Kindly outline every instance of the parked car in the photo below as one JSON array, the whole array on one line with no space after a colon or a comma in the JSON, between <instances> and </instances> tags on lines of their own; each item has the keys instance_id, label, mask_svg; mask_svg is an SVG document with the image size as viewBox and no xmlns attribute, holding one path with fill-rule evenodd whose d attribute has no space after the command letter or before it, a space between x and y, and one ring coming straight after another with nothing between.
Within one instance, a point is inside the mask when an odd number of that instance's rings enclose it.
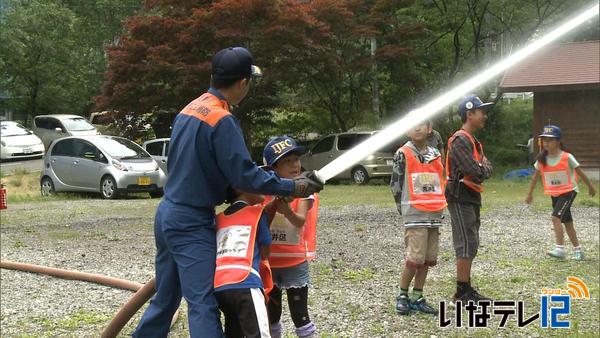
<instances>
[{"instance_id":1,"label":"parked car","mask_svg":"<svg viewBox=\"0 0 600 338\"><path fill-rule=\"evenodd\" d=\"M319 170L332 161L361 142L373 135L376 131L370 132L352 132L333 134L326 136L318 141L307 153L301 156L301 161L302 165L305 170ZM392 144L368 156L355 165L339 174L333 179L351 179L358 184L367 184L371 178L382 178L386 179L392 176L393 156L399 146L397 142L393 142Z\"/></svg>"},{"instance_id":2,"label":"parked car","mask_svg":"<svg viewBox=\"0 0 600 338\"><path fill-rule=\"evenodd\" d=\"M98 135L100 134L92 124L83 117L77 115L59 114L53 115L40 115L35 117L33 123L33 131L42 141L47 150L51 142L59 138L70 136L75 136Z\"/></svg>"},{"instance_id":3,"label":"parked car","mask_svg":"<svg viewBox=\"0 0 600 338\"><path fill-rule=\"evenodd\" d=\"M60 191L83 192L99 192L104 199L114 199L123 193L134 192L148 192L151 197L161 197L166 180L166 176L157 163L142 147L127 139L114 136L99 135L95 136L77 136L58 139L51 144L45 157L43 169L40 179L41 193L44 197Z\"/></svg>"},{"instance_id":4,"label":"parked car","mask_svg":"<svg viewBox=\"0 0 600 338\"><path fill-rule=\"evenodd\" d=\"M168 154L168 150L170 138L160 138L158 139L150 140L143 143L142 147L156 160L159 166L163 171L166 175L168 172L167 168Z\"/></svg>"},{"instance_id":5,"label":"parked car","mask_svg":"<svg viewBox=\"0 0 600 338\"><path fill-rule=\"evenodd\" d=\"M42 142L33 132L17 122L9 121L2 121L0 124L0 160L23 158L38 157L42 157L44 153L44 147Z\"/></svg>"}]
</instances>

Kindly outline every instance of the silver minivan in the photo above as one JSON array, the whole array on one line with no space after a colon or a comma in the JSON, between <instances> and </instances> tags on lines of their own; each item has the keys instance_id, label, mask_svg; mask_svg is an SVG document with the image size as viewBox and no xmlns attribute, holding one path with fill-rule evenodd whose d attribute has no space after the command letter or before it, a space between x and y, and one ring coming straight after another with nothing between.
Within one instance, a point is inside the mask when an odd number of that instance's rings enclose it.
<instances>
[{"instance_id":1,"label":"silver minivan","mask_svg":"<svg viewBox=\"0 0 600 338\"><path fill-rule=\"evenodd\" d=\"M83 117L77 115L61 114L55 114L53 115L39 115L34 118L32 129L35 135L41 139L46 149L47 149L51 142L56 139L68 136L75 136L96 135L101 134L97 131L96 127Z\"/></svg>"},{"instance_id":2,"label":"silver minivan","mask_svg":"<svg viewBox=\"0 0 600 338\"><path fill-rule=\"evenodd\" d=\"M123 193L132 192L148 192L151 197L161 197L166 180L166 175L159 167L156 161L143 149L138 145L127 139L114 136L99 135L95 136L80 136L61 138L52 143L46 154L40 179L41 193L44 197L60 191L81 192L99 192L104 199L114 199Z\"/></svg>"},{"instance_id":3,"label":"silver minivan","mask_svg":"<svg viewBox=\"0 0 600 338\"><path fill-rule=\"evenodd\" d=\"M342 154L373 135L376 131L369 132L350 132L334 134L326 136L318 141L307 153L301 156L302 167L306 170L319 170ZM393 142L392 144L368 156L355 165L339 174L333 179L351 179L358 184L367 184L371 178L381 178L388 179L392 176L393 158L395 152L399 146L398 142Z\"/></svg>"}]
</instances>

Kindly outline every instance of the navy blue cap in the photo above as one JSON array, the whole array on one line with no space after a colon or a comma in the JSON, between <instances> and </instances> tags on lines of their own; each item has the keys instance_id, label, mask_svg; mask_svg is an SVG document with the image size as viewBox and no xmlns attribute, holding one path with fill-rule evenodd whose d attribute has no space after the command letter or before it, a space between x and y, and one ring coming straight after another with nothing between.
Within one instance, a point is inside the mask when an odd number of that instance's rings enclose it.
<instances>
[{"instance_id":1,"label":"navy blue cap","mask_svg":"<svg viewBox=\"0 0 600 338\"><path fill-rule=\"evenodd\" d=\"M548 126L544 126L542 134L539 135L539 137L547 137L560 139L562 135L561 129L558 126L554 125L546 125Z\"/></svg>"},{"instance_id":2,"label":"navy blue cap","mask_svg":"<svg viewBox=\"0 0 600 338\"><path fill-rule=\"evenodd\" d=\"M485 103L478 97L474 94L470 94L462 99L459 104L458 109L458 115L462 117L466 115L467 111L474 111L479 108L479 109L483 109L487 110L491 109L495 104L490 102L489 103Z\"/></svg>"},{"instance_id":3,"label":"navy blue cap","mask_svg":"<svg viewBox=\"0 0 600 338\"><path fill-rule=\"evenodd\" d=\"M250 51L243 47L230 47L221 50L214 55L212 61L212 70L211 72L213 77L222 80L233 80L251 77L261 77L262 75L260 68L252 64L253 60Z\"/></svg>"},{"instance_id":4,"label":"navy blue cap","mask_svg":"<svg viewBox=\"0 0 600 338\"><path fill-rule=\"evenodd\" d=\"M271 166L275 163L280 159L286 155L293 152L300 154L304 154L306 151L305 147L299 146L297 142L292 138L286 135L282 135L284 136L279 136L272 139L268 142L263 151L263 161L265 166Z\"/></svg>"}]
</instances>

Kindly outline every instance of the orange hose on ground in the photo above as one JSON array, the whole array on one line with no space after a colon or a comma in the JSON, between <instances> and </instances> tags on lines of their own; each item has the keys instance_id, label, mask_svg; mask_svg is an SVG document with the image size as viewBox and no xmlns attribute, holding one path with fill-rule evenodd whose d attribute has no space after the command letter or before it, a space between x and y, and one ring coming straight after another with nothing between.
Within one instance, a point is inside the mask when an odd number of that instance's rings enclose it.
<instances>
[{"instance_id":1,"label":"orange hose on ground","mask_svg":"<svg viewBox=\"0 0 600 338\"><path fill-rule=\"evenodd\" d=\"M103 332L102 332L101 338L114 338L122 329L133 316L155 293L155 280L153 277L141 288L133 295L130 298L115 315ZM179 309L178 309L173 316L170 327L172 327L178 319Z\"/></svg>"},{"instance_id":2,"label":"orange hose on ground","mask_svg":"<svg viewBox=\"0 0 600 338\"><path fill-rule=\"evenodd\" d=\"M66 279L85 281L113 287L127 290L136 291L142 287L142 284L122 279L115 278L97 274L88 273L41 266L32 264L22 263L3 260L4 261L0 261L0 268L23 271L54 276Z\"/></svg>"},{"instance_id":3,"label":"orange hose on ground","mask_svg":"<svg viewBox=\"0 0 600 338\"><path fill-rule=\"evenodd\" d=\"M144 285L134 282L102 275L48 267L31 264L8 261L0 261L0 268L48 275L66 279L85 281L127 290L136 291L128 301L122 306L102 333L102 338L111 338L116 336L133 316L155 293L155 279L153 278ZM174 315L171 322L171 328L178 319L179 310L177 310Z\"/></svg>"}]
</instances>

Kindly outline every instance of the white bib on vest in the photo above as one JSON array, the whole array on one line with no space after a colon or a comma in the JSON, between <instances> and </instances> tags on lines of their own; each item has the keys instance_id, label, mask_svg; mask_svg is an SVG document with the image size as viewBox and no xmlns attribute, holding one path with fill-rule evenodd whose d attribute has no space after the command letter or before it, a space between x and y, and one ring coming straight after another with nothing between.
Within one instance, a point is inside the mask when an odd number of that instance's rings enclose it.
<instances>
[{"instance_id":1,"label":"white bib on vest","mask_svg":"<svg viewBox=\"0 0 600 338\"><path fill-rule=\"evenodd\" d=\"M245 257L249 248L249 242L251 231L251 227L246 225L238 225L234 226L229 226L222 229L217 232L217 258L226 257Z\"/></svg>"},{"instance_id":2,"label":"white bib on vest","mask_svg":"<svg viewBox=\"0 0 600 338\"><path fill-rule=\"evenodd\" d=\"M296 245L300 244L301 230L303 229L297 227L292 224L281 213L276 213L270 228L272 239L272 244L291 245Z\"/></svg>"}]
</instances>

